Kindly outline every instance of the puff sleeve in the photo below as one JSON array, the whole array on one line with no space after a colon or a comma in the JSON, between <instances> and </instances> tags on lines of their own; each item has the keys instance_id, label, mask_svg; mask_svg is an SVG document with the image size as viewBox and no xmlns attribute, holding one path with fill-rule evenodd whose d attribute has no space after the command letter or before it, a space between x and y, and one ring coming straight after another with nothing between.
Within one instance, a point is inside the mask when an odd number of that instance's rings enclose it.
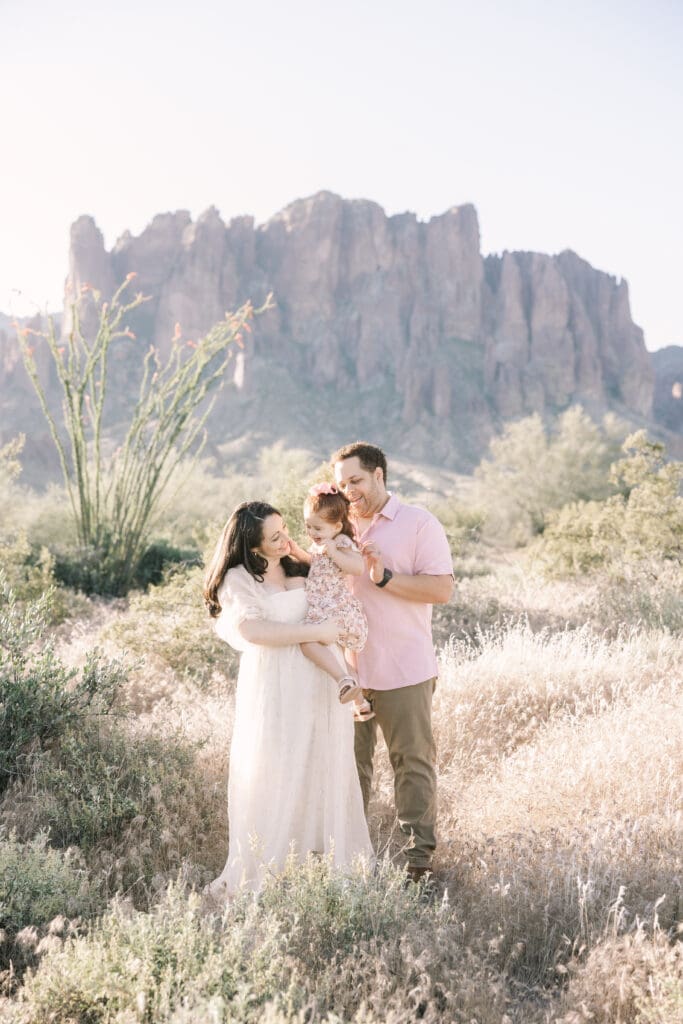
<instances>
[{"instance_id":1,"label":"puff sleeve","mask_svg":"<svg viewBox=\"0 0 683 1024\"><path fill-rule=\"evenodd\" d=\"M345 534L341 533L336 538L336 547L340 550L348 550L359 551L359 549L352 539Z\"/></svg>"},{"instance_id":2,"label":"puff sleeve","mask_svg":"<svg viewBox=\"0 0 683 1024\"><path fill-rule=\"evenodd\" d=\"M218 590L218 597L222 610L215 622L215 629L218 636L238 651L244 651L248 645L240 633L238 628L242 622L248 619L264 619L263 604L258 582L251 576L243 566L236 566L227 572Z\"/></svg>"}]
</instances>

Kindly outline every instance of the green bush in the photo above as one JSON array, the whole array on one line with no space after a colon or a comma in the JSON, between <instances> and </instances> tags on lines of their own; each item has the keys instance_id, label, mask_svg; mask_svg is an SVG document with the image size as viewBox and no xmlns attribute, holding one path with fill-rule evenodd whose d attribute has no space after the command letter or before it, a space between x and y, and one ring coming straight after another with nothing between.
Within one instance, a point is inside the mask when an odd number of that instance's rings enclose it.
<instances>
[{"instance_id":1,"label":"green bush","mask_svg":"<svg viewBox=\"0 0 683 1024\"><path fill-rule=\"evenodd\" d=\"M22 997L33 1024L81 1021L91 1024L112 1019L155 1022L213 1020L217 1022L310 1021L336 1020L364 1022L427 1020L478 1021L482 1024L499 1024L504 1010L504 986L496 973L463 947L463 932L448 904L421 900L418 890L405 891L400 874L387 868L375 874L359 872L343 877L326 864L310 860L301 868L292 865L282 878L267 885L261 898L243 897L221 917L207 915L198 899L172 887L150 914L133 914L124 906L116 904L89 934L50 956L27 981Z\"/></svg>"},{"instance_id":2,"label":"green bush","mask_svg":"<svg viewBox=\"0 0 683 1024\"><path fill-rule=\"evenodd\" d=\"M0 830L0 926L15 934L30 924L39 927L49 922L58 915L72 917L90 914L99 904L99 893L89 878L77 852L73 850L57 850L48 846L46 833L41 834L27 842L21 843L14 832L8 833Z\"/></svg>"},{"instance_id":3,"label":"green bush","mask_svg":"<svg viewBox=\"0 0 683 1024\"><path fill-rule=\"evenodd\" d=\"M82 670L67 669L55 655L53 641L46 636L46 624L50 595L46 594L38 600L19 605L11 590L3 582L0 588L0 794L14 777L25 772L32 756L55 742L72 726L91 716L109 713L126 675L122 662L105 660L98 651L91 651Z\"/></svg>"},{"instance_id":4,"label":"green bush","mask_svg":"<svg viewBox=\"0 0 683 1024\"><path fill-rule=\"evenodd\" d=\"M623 446L625 457L612 464L610 478L622 491L602 501L576 502L565 506L550 516L548 526L535 551L547 572L562 574L581 574L607 566L634 563L656 559L680 564L683 560L683 498L679 495L683 476L683 463L666 462L664 445L649 441L644 430L628 436Z\"/></svg>"},{"instance_id":5,"label":"green bush","mask_svg":"<svg viewBox=\"0 0 683 1024\"><path fill-rule=\"evenodd\" d=\"M68 549L56 548L51 560L56 581L68 587L88 595L117 596L120 590L119 586L112 583L113 576L106 549L86 548L74 548ZM140 557L131 580L131 587L146 590L150 584L161 584L165 573L171 566L199 564L199 552L195 549L181 549L164 540L157 540L148 545Z\"/></svg>"},{"instance_id":6,"label":"green bush","mask_svg":"<svg viewBox=\"0 0 683 1024\"><path fill-rule=\"evenodd\" d=\"M431 509L443 526L447 536L453 558L462 558L480 541L486 518L486 512L481 508L452 500L435 504Z\"/></svg>"},{"instance_id":7,"label":"green bush","mask_svg":"<svg viewBox=\"0 0 683 1024\"><path fill-rule=\"evenodd\" d=\"M60 851L50 848L44 833L25 843L18 842L15 833L0 831L0 928L6 933L4 941L0 941L0 967L5 968L10 958L17 964L30 959L35 950L40 931L53 922L52 933L62 933L67 921L55 921L56 918L90 917L102 908L102 896L99 887L89 878L75 850Z\"/></svg>"},{"instance_id":8,"label":"green bush","mask_svg":"<svg viewBox=\"0 0 683 1024\"><path fill-rule=\"evenodd\" d=\"M54 559L47 548L43 547L36 553L24 533L5 535L0 538L0 559L6 584L11 588L19 601L37 599L50 588L55 586Z\"/></svg>"},{"instance_id":9,"label":"green bush","mask_svg":"<svg viewBox=\"0 0 683 1024\"><path fill-rule=\"evenodd\" d=\"M0 808L0 819L23 839L40 831L49 833L52 844L61 847L78 846L92 869L106 868L111 889L121 891L137 884L136 892L140 897L155 875L175 873L185 858L191 857L198 871L205 867L214 829L212 818L222 822L224 791L220 793L221 808L216 805L218 797L207 784L196 762L197 747L178 735L155 735L108 724L92 723L62 735L58 748L32 760L30 774L8 792Z\"/></svg>"},{"instance_id":10,"label":"green bush","mask_svg":"<svg viewBox=\"0 0 683 1024\"><path fill-rule=\"evenodd\" d=\"M72 609L73 603L65 593L56 589L55 560L46 543L31 543L28 536L33 537L33 528L37 511L36 495L18 486L16 480L21 471L19 458L25 439L21 436L0 449L0 561L6 585L12 588L17 599L23 601L37 598L53 587L49 619L54 623L62 621Z\"/></svg>"},{"instance_id":11,"label":"green bush","mask_svg":"<svg viewBox=\"0 0 683 1024\"><path fill-rule=\"evenodd\" d=\"M595 424L579 406L573 406L560 416L553 429L546 428L538 413L508 425L502 435L491 442L490 453L475 470L479 502L487 513L487 530L499 540L526 543L529 538L544 531L550 512L576 500L602 499L615 491L615 483L609 480L609 466L617 455L624 432L613 417L605 417L601 428Z\"/></svg>"},{"instance_id":12,"label":"green bush","mask_svg":"<svg viewBox=\"0 0 683 1024\"><path fill-rule=\"evenodd\" d=\"M45 615L47 624L56 625L74 616L87 618L90 611L90 605L85 596L60 586L55 571L55 558L46 546L38 547L29 543L25 533L0 538L0 562L2 566L6 585L11 588L18 602L33 601L45 595Z\"/></svg>"},{"instance_id":13,"label":"green bush","mask_svg":"<svg viewBox=\"0 0 683 1024\"><path fill-rule=\"evenodd\" d=\"M133 655L144 658L147 667L166 674L170 671L176 679L188 681L203 687L208 686L217 672L222 677L236 675L238 656L227 644L216 636L202 599L203 570L198 566L173 572L158 586L150 586L148 593L135 593L130 596L128 609L105 629L102 639L111 639ZM149 686L150 701L154 698L155 688Z\"/></svg>"}]
</instances>

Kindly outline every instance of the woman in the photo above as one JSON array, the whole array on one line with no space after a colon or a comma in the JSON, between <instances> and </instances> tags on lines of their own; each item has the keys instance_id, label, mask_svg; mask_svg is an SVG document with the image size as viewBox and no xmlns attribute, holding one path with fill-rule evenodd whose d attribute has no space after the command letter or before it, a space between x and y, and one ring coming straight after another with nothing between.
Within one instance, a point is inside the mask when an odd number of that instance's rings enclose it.
<instances>
[{"instance_id":1,"label":"woman","mask_svg":"<svg viewBox=\"0 0 683 1024\"><path fill-rule=\"evenodd\" d=\"M228 786L229 856L222 875L208 888L212 896L230 896L243 883L257 890L266 872L281 870L292 847L301 858L311 851L331 854L336 865L349 865L355 856L372 854L353 751L353 721L348 709L339 704L328 676L304 656L298 644L308 642L334 643L341 632L336 622L304 623L307 607L303 578L308 567L290 557L292 546L279 511L262 501L240 504L227 522L206 574L204 596L219 635L242 653L238 678Z\"/></svg>"}]
</instances>

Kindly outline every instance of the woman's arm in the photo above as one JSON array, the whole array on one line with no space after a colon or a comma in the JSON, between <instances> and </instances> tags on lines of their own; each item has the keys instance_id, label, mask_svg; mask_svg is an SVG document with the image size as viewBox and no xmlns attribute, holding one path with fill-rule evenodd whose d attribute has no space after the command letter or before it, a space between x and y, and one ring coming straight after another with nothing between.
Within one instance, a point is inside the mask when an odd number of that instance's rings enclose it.
<instances>
[{"instance_id":1,"label":"woman's arm","mask_svg":"<svg viewBox=\"0 0 683 1024\"><path fill-rule=\"evenodd\" d=\"M363 574L364 568L364 559L360 552L356 550L350 545L342 547L336 547L336 538L327 542L325 546L326 552L332 560L344 573L359 576Z\"/></svg>"},{"instance_id":2,"label":"woman's arm","mask_svg":"<svg viewBox=\"0 0 683 1024\"><path fill-rule=\"evenodd\" d=\"M239 633L246 642L259 645L270 646L288 646L308 642L319 642L325 644L335 643L338 639L341 631L338 623L329 619L319 623L282 623L256 618L243 620L237 627Z\"/></svg>"}]
</instances>

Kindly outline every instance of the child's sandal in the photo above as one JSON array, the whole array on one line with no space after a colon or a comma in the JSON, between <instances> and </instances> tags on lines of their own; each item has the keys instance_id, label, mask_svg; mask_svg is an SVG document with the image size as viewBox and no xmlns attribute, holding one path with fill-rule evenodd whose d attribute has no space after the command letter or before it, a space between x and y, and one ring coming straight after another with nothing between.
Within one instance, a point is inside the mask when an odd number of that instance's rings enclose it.
<instances>
[{"instance_id":1,"label":"child's sandal","mask_svg":"<svg viewBox=\"0 0 683 1024\"><path fill-rule=\"evenodd\" d=\"M337 683L339 690L338 696L340 703L345 704L357 698L361 694L361 689L357 682L353 677L346 675L341 678Z\"/></svg>"}]
</instances>

